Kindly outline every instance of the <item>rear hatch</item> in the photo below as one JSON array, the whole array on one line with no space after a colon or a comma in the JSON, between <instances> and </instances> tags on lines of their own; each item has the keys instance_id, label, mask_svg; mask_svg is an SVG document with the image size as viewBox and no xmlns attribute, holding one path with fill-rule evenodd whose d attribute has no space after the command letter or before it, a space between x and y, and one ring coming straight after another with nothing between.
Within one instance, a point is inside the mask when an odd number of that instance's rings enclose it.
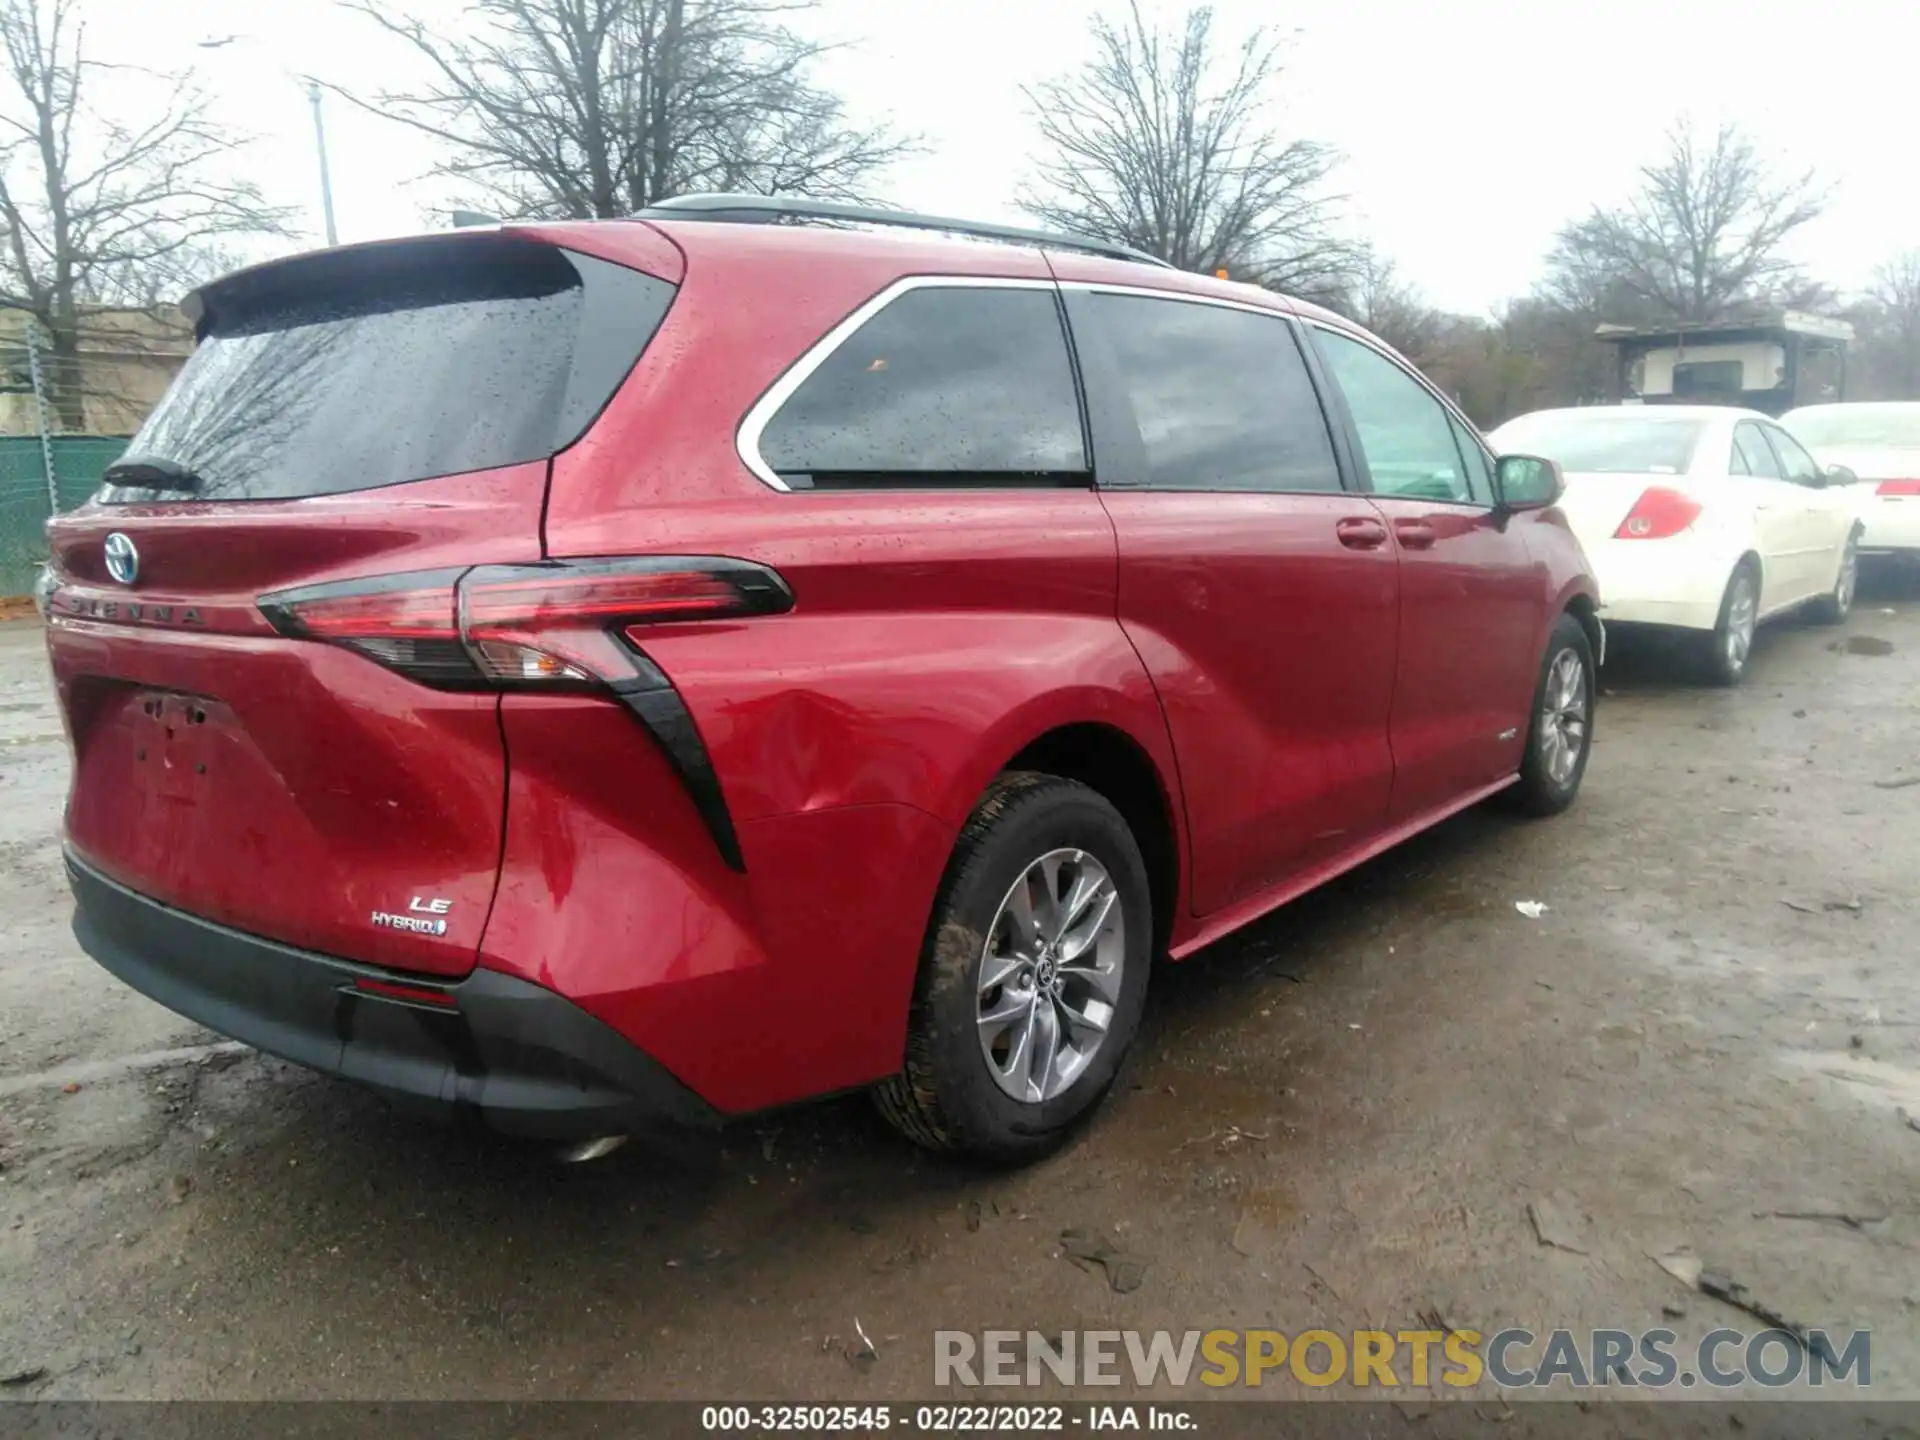
<instances>
[{"instance_id":1,"label":"rear hatch","mask_svg":"<svg viewBox=\"0 0 1920 1440\"><path fill-rule=\"evenodd\" d=\"M506 778L497 696L463 650L454 617L457 583L477 565L538 562L550 457L590 426L649 341L675 294L671 282L513 232L484 232L330 251L241 272L194 296L199 346L92 503L53 522L49 646L75 758L66 829L76 857L129 888L194 914L285 943L401 970L456 976L471 969L498 875Z\"/></svg>"}]
</instances>

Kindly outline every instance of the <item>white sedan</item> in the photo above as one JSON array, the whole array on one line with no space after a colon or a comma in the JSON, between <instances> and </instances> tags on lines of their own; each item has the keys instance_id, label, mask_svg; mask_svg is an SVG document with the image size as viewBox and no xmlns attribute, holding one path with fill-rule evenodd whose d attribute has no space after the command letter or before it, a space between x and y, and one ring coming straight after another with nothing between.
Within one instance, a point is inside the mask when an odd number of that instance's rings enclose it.
<instances>
[{"instance_id":1,"label":"white sedan","mask_svg":"<svg viewBox=\"0 0 1920 1440\"><path fill-rule=\"evenodd\" d=\"M1861 528L1858 489L1845 469L1826 470L1777 422L1758 412L1718 406L1616 406L1538 411L1513 419L1489 437L1500 452L1538 454L1560 462L1567 486L1560 505L1586 553L1599 584L1602 616L1609 626L1644 624L1700 632L1700 672L1716 684L1735 684L1745 672L1757 623L1803 605L1827 622L1844 619L1853 602Z\"/></svg>"},{"instance_id":2,"label":"white sedan","mask_svg":"<svg viewBox=\"0 0 1920 1440\"><path fill-rule=\"evenodd\" d=\"M1920 401L1821 404L1790 411L1780 422L1825 462L1851 468L1870 488L1871 496L1862 506L1862 554L1892 556L1920 563Z\"/></svg>"}]
</instances>

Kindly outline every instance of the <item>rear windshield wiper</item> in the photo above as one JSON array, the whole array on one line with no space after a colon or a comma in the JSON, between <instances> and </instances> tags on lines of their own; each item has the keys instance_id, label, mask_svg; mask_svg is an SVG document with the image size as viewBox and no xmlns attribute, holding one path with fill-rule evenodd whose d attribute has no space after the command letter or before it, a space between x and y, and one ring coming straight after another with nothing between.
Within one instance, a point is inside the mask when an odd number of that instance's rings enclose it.
<instances>
[{"instance_id":1,"label":"rear windshield wiper","mask_svg":"<svg viewBox=\"0 0 1920 1440\"><path fill-rule=\"evenodd\" d=\"M191 469L164 459L123 460L107 467L102 476L104 483L166 490L193 491L200 487L202 477Z\"/></svg>"}]
</instances>

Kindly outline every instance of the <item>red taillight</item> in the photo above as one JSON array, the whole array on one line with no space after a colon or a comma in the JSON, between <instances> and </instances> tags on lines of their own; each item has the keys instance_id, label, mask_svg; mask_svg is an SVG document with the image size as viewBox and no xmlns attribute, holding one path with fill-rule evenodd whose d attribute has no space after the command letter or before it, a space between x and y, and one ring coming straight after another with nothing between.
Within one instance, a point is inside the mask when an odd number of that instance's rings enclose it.
<instances>
[{"instance_id":1,"label":"red taillight","mask_svg":"<svg viewBox=\"0 0 1920 1440\"><path fill-rule=\"evenodd\" d=\"M450 588L442 590L411 590L342 596L305 602L298 614L309 639L446 639L456 635L454 594Z\"/></svg>"},{"instance_id":2,"label":"red taillight","mask_svg":"<svg viewBox=\"0 0 1920 1440\"><path fill-rule=\"evenodd\" d=\"M477 677L456 625L456 588L462 569L377 577L262 596L258 606L280 634L340 645L428 685L451 689L472 688Z\"/></svg>"},{"instance_id":3,"label":"red taillight","mask_svg":"<svg viewBox=\"0 0 1920 1440\"><path fill-rule=\"evenodd\" d=\"M724 557L643 557L400 574L261 596L260 609L282 635L343 645L421 682L447 689L521 688L578 689L624 684L653 674L651 666L635 647L637 628L654 624L779 613L792 607L792 594L776 572L753 563Z\"/></svg>"},{"instance_id":4,"label":"red taillight","mask_svg":"<svg viewBox=\"0 0 1920 1440\"><path fill-rule=\"evenodd\" d=\"M629 676L634 668L634 653L614 635L651 624L774 613L791 607L791 594L773 572L744 562L708 556L624 561L585 561L563 566L485 567L472 572L460 586L460 621L465 639L479 667L494 683L560 685Z\"/></svg>"},{"instance_id":5,"label":"red taillight","mask_svg":"<svg viewBox=\"0 0 1920 1440\"><path fill-rule=\"evenodd\" d=\"M1876 488L1876 494L1890 496L1920 496L1920 479L1891 479L1880 481Z\"/></svg>"},{"instance_id":6,"label":"red taillight","mask_svg":"<svg viewBox=\"0 0 1920 1440\"><path fill-rule=\"evenodd\" d=\"M634 646L636 628L667 622L771 614L793 608L793 591L765 565L706 555L650 557L620 561L566 561L550 564L481 564L469 570L427 570L262 595L258 606L281 635L342 645L424 684L451 690L533 685L542 689L582 689L650 677L653 668Z\"/></svg>"},{"instance_id":7,"label":"red taillight","mask_svg":"<svg viewBox=\"0 0 1920 1440\"><path fill-rule=\"evenodd\" d=\"M1701 512L1702 508L1698 502L1683 493L1663 487L1650 487L1644 491L1614 534L1614 539L1654 539L1671 537L1687 529Z\"/></svg>"},{"instance_id":8,"label":"red taillight","mask_svg":"<svg viewBox=\"0 0 1920 1440\"><path fill-rule=\"evenodd\" d=\"M529 567L529 572L510 572L506 578L470 579L463 590L469 626L506 620L538 626L555 621L570 623L581 619L703 618L718 614L747 613L754 607L737 586L716 572L696 567L691 563L684 569L571 573L547 567ZM481 575L488 576L505 567L491 567Z\"/></svg>"}]
</instances>

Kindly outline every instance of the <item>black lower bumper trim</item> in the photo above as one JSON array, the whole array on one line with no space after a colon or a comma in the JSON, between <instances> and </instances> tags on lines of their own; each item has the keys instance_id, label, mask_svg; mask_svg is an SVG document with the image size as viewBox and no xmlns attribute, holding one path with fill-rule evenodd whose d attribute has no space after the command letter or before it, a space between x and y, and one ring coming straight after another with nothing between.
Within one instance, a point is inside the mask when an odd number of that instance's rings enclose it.
<instances>
[{"instance_id":1,"label":"black lower bumper trim","mask_svg":"<svg viewBox=\"0 0 1920 1440\"><path fill-rule=\"evenodd\" d=\"M356 981L401 981L395 974L280 944L187 914L130 890L91 868L69 849L65 858L76 902L73 930L84 951L128 985L194 1021L284 1059L368 1086L408 1110L534 1138L571 1139L638 1131L661 1123L710 1124L720 1117L660 1065L612 1029L552 990L480 968L458 982L440 986L452 1008L409 1003L356 988Z\"/></svg>"}]
</instances>

